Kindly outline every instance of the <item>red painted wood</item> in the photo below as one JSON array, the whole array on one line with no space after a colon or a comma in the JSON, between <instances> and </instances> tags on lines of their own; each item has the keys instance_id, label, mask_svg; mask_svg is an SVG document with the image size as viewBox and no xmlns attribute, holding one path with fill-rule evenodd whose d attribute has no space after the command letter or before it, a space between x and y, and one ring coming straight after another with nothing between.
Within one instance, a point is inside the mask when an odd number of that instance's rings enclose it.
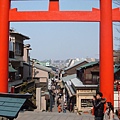
<instances>
[{"instance_id":1,"label":"red painted wood","mask_svg":"<svg viewBox=\"0 0 120 120\"><path fill-rule=\"evenodd\" d=\"M53 10L47 11L17 11L16 7L15 9L11 9L10 11L9 20L11 22L33 22L31 21L36 22L48 22L52 21L61 22L59 21L64 22L100 22L100 10L98 9L93 8L92 11L59 11L55 10L51 11ZM120 9L118 8L114 9L112 11L113 16L112 17L113 22L117 22L120 21Z\"/></svg>"},{"instance_id":2,"label":"red painted wood","mask_svg":"<svg viewBox=\"0 0 120 120\"><path fill-rule=\"evenodd\" d=\"M114 74L113 57L113 33L112 29L113 31L112 24L112 0L100 0L100 7L101 11L100 16L101 14L100 21L101 19L100 24L100 89L104 96L107 100L107 101L112 102L113 105L114 103Z\"/></svg>"},{"instance_id":3,"label":"red painted wood","mask_svg":"<svg viewBox=\"0 0 120 120\"><path fill-rule=\"evenodd\" d=\"M29 12L25 11L27 12L23 11L17 11L17 9L14 9L10 10L10 12L9 21L14 22L23 22L21 21L27 22L34 21L43 22L47 22L49 21L54 22L54 21L58 22L56 21L61 22L99 22L100 20L100 11L97 9L93 8L92 11L27 11Z\"/></svg>"},{"instance_id":4,"label":"red painted wood","mask_svg":"<svg viewBox=\"0 0 120 120\"><path fill-rule=\"evenodd\" d=\"M50 0L49 5L49 11L59 11L59 0Z\"/></svg>"},{"instance_id":5,"label":"red painted wood","mask_svg":"<svg viewBox=\"0 0 120 120\"><path fill-rule=\"evenodd\" d=\"M10 0L0 0L0 92L4 92L4 93L8 92L8 60L9 54L8 56L9 52L9 14L10 4Z\"/></svg>"}]
</instances>

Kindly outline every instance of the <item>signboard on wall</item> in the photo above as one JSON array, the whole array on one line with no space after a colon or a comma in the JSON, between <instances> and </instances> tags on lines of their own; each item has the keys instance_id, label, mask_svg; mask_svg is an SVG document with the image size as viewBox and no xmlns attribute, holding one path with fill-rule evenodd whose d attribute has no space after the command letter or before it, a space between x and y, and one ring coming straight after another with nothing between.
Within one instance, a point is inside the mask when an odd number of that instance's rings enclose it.
<instances>
[{"instance_id":1,"label":"signboard on wall","mask_svg":"<svg viewBox=\"0 0 120 120\"><path fill-rule=\"evenodd\" d=\"M48 90L52 90L51 89L52 82L51 79L48 79Z\"/></svg>"},{"instance_id":2,"label":"signboard on wall","mask_svg":"<svg viewBox=\"0 0 120 120\"><path fill-rule=\"evenodd\" d=\"M92 101L92 99L81 99L81 107L92 107L93 106Z\"/></svg>"}]
</instances>

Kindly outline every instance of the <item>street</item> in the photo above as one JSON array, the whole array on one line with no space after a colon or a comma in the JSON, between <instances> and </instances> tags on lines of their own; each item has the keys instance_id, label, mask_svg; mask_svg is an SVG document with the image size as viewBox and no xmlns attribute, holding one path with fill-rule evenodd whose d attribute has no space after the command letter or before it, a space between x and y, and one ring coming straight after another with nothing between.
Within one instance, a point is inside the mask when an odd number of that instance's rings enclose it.
<instances>
[{"instance_id":1,"label":"street","mask_svg":"<svg viewBox=\"0 0 120 120\"><path fill-rule=\"evenodd\" d=\"M17 119L15 120L94 120L94 117L92 115L88 114L78 115L74 113L65 113L51 112L45 112L33 111L35 112L31 111L28 111L24 112L20 112Z\"/></svg>"}]
</instances>

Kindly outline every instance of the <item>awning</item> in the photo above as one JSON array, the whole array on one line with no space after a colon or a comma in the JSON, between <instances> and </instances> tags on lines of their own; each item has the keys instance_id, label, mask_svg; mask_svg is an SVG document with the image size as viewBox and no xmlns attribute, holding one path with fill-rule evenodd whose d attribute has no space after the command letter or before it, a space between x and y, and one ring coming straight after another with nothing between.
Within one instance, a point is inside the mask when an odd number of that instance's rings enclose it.
<instances>
[{"instance_id":1,"label":"awning","mask_svg":"<svg viewBox=\"0 0 120 120\"><path fill-rule=\"evenodd\" d=\"M22 62L23 60L20 61L20 60L13 58L9 58L9 61L12 62Z\"/></svg>"},{"instance_id":2,"label":"awning","mask_svg":"<svg viewBox=\"0 0 120 120\"><path fill-rule=\"evenodd\" d=\"M117 73L120 69L120 68L115 67L114 69L114 73Z\"/></svg>"},{"instance_id":3,"label":"awning","mask_svg":"<svg viewBox=\"0 0 120 120\"><path fill-rule=\"evenodd\" d=\"M9 72L17 72L17 70L16 70L11 66L13 65L9 65Z\"/></svg>"},{"instance_id":4,"label":"awning","mask_svg":"<svg viewBox=\"0 0 120 120\"><path fill-rule=\"evenodd\" d=\"M76 94L72 87L71 86L70 84L69 86L68 86L72 94L72 95L76 95Z\"/></svg>"},{"instance_id":5,"label":"awning","mask_svg":"<svg viewBox=\"0 0 120 120\"><path fill-rule=\"evenodd\" d=\"M67 84L65 84L65 86L68 92L69 97L72 97L73 96Z\"/></svg>"}]
</instances>

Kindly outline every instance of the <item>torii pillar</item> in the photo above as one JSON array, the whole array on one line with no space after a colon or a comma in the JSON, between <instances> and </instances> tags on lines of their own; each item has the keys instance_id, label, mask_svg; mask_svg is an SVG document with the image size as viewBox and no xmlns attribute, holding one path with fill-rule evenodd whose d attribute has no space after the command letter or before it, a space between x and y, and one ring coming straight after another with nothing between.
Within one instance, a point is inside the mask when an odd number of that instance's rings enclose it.
<instances>
[{"instance_id":1,"label":"torii pillar","mask_svg":"<svg viewBox=\"0 0 120 120\"><path fill-rule=\"evenodd\" d=\"M113 103L114 103L114 74L113 57L113 33L112 29L113 31L112 24L112 0L100 0L100 90L103 94L106 99L107 97L107 101L109 101Z\"/></svg>"},{"instance_id":2,"label":"torii pillar","mask_svg":"<svg viewBox=\"0 0 120 120\"><path fill-rule=\"evenodd\" d=\"M9 50L9 14L10 4L10 0L0 0L0 92L7 93L8 91L8 66Z\"/></svg>"}]
</instances>

